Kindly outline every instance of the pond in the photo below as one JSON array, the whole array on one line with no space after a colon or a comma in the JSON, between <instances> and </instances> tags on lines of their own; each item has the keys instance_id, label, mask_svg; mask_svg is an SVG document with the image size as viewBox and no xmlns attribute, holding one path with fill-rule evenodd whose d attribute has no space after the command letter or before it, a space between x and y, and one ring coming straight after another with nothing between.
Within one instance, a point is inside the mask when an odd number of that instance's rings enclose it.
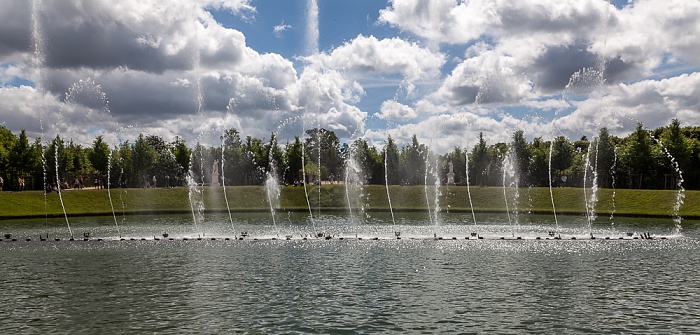
<instances>
[{"instance_id":1,"label":"pond","mask_svg":"<svg viewBox=\"0 0 700 335\"><path fill-rule=\"evenodd\" d=\"M267 214L234 215L233 224L227 215L213 215L195 225L192 216L118 217L119 230L111 217L70 219L76 241L69 241L65 223L55 219L0 222L0 229L18 240L0 242L3 260L0 295L3 333L111 333L132 334L155 333L312 333L335 334L368 333L598 333L700 333L700 288L695 283L700 262L700 231L689 221L680 235L672 234L672 220L620 219L587 227L585 217L562 217L557 232L561 240L550 239L549 232L556 229L550 217L521 216L517 225L502 216L481 214L475 226L469 214L442 214L439 226L429 224L426 214L399 214L394 226L389 215L381 213L360 220L343 215L318 215L312 222L305 214L282 214L273 226ZM319 230L333 239L314 238ZM655 239L632 239L642 233ZM47 241L39 241L39 234L49 234ZM83 232L90 232L89 241L83 241ZM248 236L238 241L244 230ZM471 236L472 231L485 239Z\"/></svg>"}]
</instances>

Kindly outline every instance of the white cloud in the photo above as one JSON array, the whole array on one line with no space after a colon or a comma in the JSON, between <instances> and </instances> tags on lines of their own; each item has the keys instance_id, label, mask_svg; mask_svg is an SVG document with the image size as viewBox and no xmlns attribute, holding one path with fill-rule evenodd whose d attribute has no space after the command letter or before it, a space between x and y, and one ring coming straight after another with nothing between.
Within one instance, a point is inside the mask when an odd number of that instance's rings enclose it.
<instances>
[{"instance_id":1,"label":"white cloud","mask_svg":"<svg viewBox=\"0 0 700 335\"><path fill-rule=\"evenodd\" d=\"M440 76L440 68L445 64L445 58L443 54L433 52L414 43L408 42L399 38L394 38L378 40L375 36L359 36L335 49L328 54L317 55L318 60L313 60L325 67L330 67L336 69L342 69L347 75L374 76L384 74L401 74L405 79L405 83L409 93L413 91L416 81L423 79L436 77Z\"/></svg>"},{"instance_id":2,"label":"white cloud","mask_svg":"<svg viewBox=\"0 0 700 335\"><path fill-rule=\"evenodd\" d=\"M283 20L282 23L273 27L273 32L276 37L280 38L282 37L282 33L288 29L292 28L292 26L288 24L285 24Z\"/></svg>"},{"instance_id":3,"label":"white cloud","mask_svg":"<svg viewBox=\"0 0 700 335\"><path fill-rule=\"evenodd\" d=\"M415 110L409 106L405 105L393 100L388 100L383 102L380 109L379 118L386 120L411 120L416 118L417 114Z\"/></svg>"}]
</instances>

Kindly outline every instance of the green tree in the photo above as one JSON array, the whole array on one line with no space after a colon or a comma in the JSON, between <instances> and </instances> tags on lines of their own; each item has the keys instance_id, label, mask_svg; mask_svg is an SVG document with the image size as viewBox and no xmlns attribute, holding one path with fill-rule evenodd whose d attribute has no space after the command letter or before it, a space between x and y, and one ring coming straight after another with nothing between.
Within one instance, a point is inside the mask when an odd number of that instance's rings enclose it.
<instances>
[{"instance_id":1,"label":"green tree","mask_svg":"<svg viewBox=\"0 0 700 335\"><path fill-rule=\"evenodd\" d=\"M622 149L621 162L629 179L629 186L633 188L648 188L653 186L652 177L655 173L655 157L652 146L652 141L647 130L645 130L642 123L638 123L635 131L626 138L625 144Z\"/></svg>"},{"instance_id":2,"label":"green tree","mask_svg":"<svg viewBox=\"0 0 700 335\"><path fill-rule=\"evenodd\" d=\"M530 169L529 168L530 182L532 186L544 187L549 185L549 162L550 142L543 141L541 137L536 137L529 146L531 154Z\"/></svg>"},{"instance_id":3,"label":"green tree","mask_svg":"<svg viewBox=\"0 0 700 335\"><path fill-rule=\"evenodd\" d=\"M559 175L562 174L566 174L568 169L572 167L574 156L574 148L572 144L568 139L563 136L557 136L554 140L552 151L551 160L552 172Z\"/></svg>"},{"instance_id":4,"label":"green tree","mask_svg":"<svg viewBox=\"0 0 700 335\"><path fill-rule=\"evenodd\" d=\"M172 152L178 165L178 173L175 177L174 185L179 184L184 178L185 174L187 174L189 170L191 154L192 154L191 150L187 147L185 141L177 136L175 140L171 145Z\"/></svg>"},{"instance_id":5,"label":"green tree","mask_svg":"<svg viewBox=\"0 0 700 335\"><path fill-rule=\"evenodd\" d=\"M376 184L383 184L384 182L382 158L375 147L370 146L366 140L362 139L358 139L353 142L350 150L355 159L358 163L361 169L365 183Z\"/></svg>"},{"instance_id":6,"label":"green tree","mask_svg":"<svg viewBox=\"0 0 700 335\"><path fill-rule=\"evenodd\" d=\"M395 185L399 184L401 180L401 175L400 173L401 169L400 164L399 151L397 146L394 140L389 135L383 151L383 161L382 174L384 174L384 167L387 170L386 175L387 180L383 180L383 182L388 184ZM383 179L385 176L380 177Z\"/></svg>"},{"instance_id":7,"label":"green tree","mask_svg":"<svg viewBox=\"0 0 700 335\"><path fill-rule=\"evenodd\" d=\"M95 170L100 174L106 174L109 164L110 149L106 142L103 141L103 136L99 136L93 141L93 145L91 149L88 153L88 157L90 162Z\"/></svg>"},{"instance_id":8,"label":"green tree","mask_svg":"<svg viewBox=\"0 0 700 335\"><path fill-rule=\"evenodd\" d=\"M302 170L302 158L303 150L301 141L299 137L295 136L294 140L291 144L289 143L286 144L284 152L285 170L285 179L288 184L292 184L297 181L303 181Z\"/></svg>"},{"instance_id":9,"label":"green tree","mask_svg":"<svg viewBox=\"0 0 700 335\"><path fill-rule=\"evenodd\" d=\"M616 160L615 153L616 141L609 133L607 128L604 127L599 130L599 134L596 140L594 147L597 147L597 166L598 186L608 188L612 187L613 177L616 172L612 170Z\"/></svg>"},{"instance_id":10,"label":"green tree","mask_svg":"<svg viewBox=\"0 0 700 335\"><path fill-rule=\"evenodd\" d=\"M428 154L428 150L424 145L419 143L416 135L413 134L410 145L404 147L401 155L402 173L406 182L412 185L420 185L425 183L426 162L426 158Z\"/></svg>"},{"instance_id":11,"label":"green tree","mask_svg":"<svg viewBox=\"0 0 700 335\"><path fill-rule=\"evenodd\" d=\"M133 167L133 172L135 175L138 184L144 187L150 182L153 170L157 157L157 153L155 149L150 146L143 134L140 134L134 144L131 155Z\"/></svg>"},{"instance_id":12,"label":"green tree","mask_svg":"<svg viewBox=\"0 0 700 335\"><path fill-rule=\"evenodd\" d=\"M521 185L531 185L530 170L530 166L532 155L530 151L530 148L524 136L524 132L521 130L519 130L514 133L512 142L511 147L516 156L517 168L517 174Z\"/></svg>"},{"instance_id":13,"label":"green tree","mask_svg":"<svg viewBox=\"0 0 700 335\"><path fill-rule=\"evenodd\" d=\"M479 132L479 141L472 149L469 161L469 170L471 183L482 186L486 185L486 179L488 172L488 168L490 164L488 149L486 142L483 137L483 132Z\"/></svg>"},{"instance_id":14,"label":"green tree","mask_svg":"<svg viewBox=\"0 0 700 335\"><path fill-rule=\"evenodd\" d=\"M25 130L21 130L19 137L9 154L11 167L10 170L15 172L18 179L20 177L25 178L32 175L32 173L37 170L37 166L40 161L40 153L38 156L34 149L29 143Z\"/></svg>"},{"instance_id":15,"label":"green tree","mask_svg":"<svg viewBox=\"0 0 700 335\"><path fill-rule=\"evenodd\" d=\"M306 153L314 164L318 164L320 157L320 179L328 179L329 175L342 176L344 161L341 154L341 147L339 139L334 132L321 128L319 129L315 128L306 130L306 134L309 136L306 140ZM313 174L319 174L317 172Z\"/></svg>"}]
</instances>

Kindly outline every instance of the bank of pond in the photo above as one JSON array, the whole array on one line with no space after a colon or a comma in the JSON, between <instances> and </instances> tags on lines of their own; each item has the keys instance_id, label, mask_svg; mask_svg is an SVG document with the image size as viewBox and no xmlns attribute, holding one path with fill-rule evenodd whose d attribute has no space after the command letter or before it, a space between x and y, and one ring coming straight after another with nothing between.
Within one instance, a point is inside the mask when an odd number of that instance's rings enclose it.
<instances>
[{"instance_id":1,"label":"bank of pond","mask_svg":"<svg viewBox=\"0 0 700 335\"><path fill-rule=\"evenodd\" d=\"M470 212L472 203L475 212L505 213L509 212L546 214L553 213L552 201L558 215L584 215L594 202L595 212L600 216L670 217L674 215L674 207L681 200L679 215L687 219L700 219L700 191L686 191L681 194L674 190L599 189L595 192L578 188L554 188L550 197L550 188L521 188L446 186L390 186L388 190L383 186L371 185L349 192L344 184L301 187L289 186L280 187L279 205L272 206L278 211L308 211L309 205L314 210L348 212L350 207L353 212L365 211L370 212L393 210L397 212L439 210L443 212ZM125 214L186 213L200 207L209 212L270 212L269 198L265 186L206 186L192 189L186 187L164 188L94 189L67 190L45 194L41 191L0 192L0 219L63 216L63 207L68 216L104 215L114 213ZM590 201L594 195L598 200Z\"/></svg>"}]
</instances>

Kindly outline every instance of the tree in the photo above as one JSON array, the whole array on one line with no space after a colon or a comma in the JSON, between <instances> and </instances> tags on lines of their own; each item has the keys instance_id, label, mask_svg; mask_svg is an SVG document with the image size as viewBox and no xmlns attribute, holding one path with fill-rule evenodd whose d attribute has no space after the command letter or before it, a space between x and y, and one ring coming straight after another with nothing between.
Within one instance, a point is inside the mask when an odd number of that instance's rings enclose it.
<instances>
[{"instance_id":1,"label":"tree","mask_svg":"<svg viewBox=\"0 0 700 335\"><path fill-rule=\"evenodd\" d=\"M137 183L142 186L146 186L146 183L150 182L150 177L152 174L152 170L155 164L157 156L157 151L149 145L144 136L140 134L134 144L133 147L131 156L132 156L133 171L136 177Z\"/></svg>"},{"instance_id":2,"label":"tree","mask_svg":"<svg viewBox=\"0 0 700 335\"><path fill-rule=\"evenodd\" d=\"M643 123L638 123L635 131L627 137L623 150L621 161L628 176L630 181L631 188L646 188L651 186L651 177L654 173L655 167L655 158L652 151L652 145L650 135L643 127Z\"/></svg>"},{"instance_id":3,"label":"tree","mask_svg":"<svg viewBox=\"0 0 700 335\"><path fill-rule=\"evenodd\" d=\"M396 185L400 183L401 179L400 171L401 171L400 165L399 152L398 148L391 136L388 136L383 152L383 158L384 168L386 168L386 178L385 182L392 185ZM384 169L381 170L384 172Z\"/></svg>"},{"instance_id":4,"label":"tree","mask_svg":"<svg viewBox=\"0 0 700 335\"><path fill-rule=\"evenodd\" d=\"M690 171L691 169L690 163L691 159L691 147L689 143L683 135L680 127L681 123L678 119L673 119L671 124L664 128L660 137L662 144L667 150L670 155L675 159L681 171ZM664 170L675 174L676 172L673 166L669 162L669 164L664 165L668 167Z\"/></svg>"},{"instance_id":5,"label":"tree","mask_svg":"<svg viewBox=\"0 0 700 335\"><path fill-rule=\"evenodd\" d=\"M342 176L344 161L341 155L341 147L339 139L334 132L321 128L313 128L305 131L309 136L306 140L306 153L315 164L321 163L320 169L321 175L317 177L321 179L327 179L329 175Z\"/></svg>"},{"instance_id":6,"label":"tree","mask_svg":"<svg viewBox=\"0 0 700 335\"><path fill-rule=\"evenodd\" d=\"M284 159L286 163L285 172L285 179L288 184L292 184L297 181L303 181L302 176L302 157L303 151L302 144L299 137L295 136L294 140L291 144L289 143L285 146Z\"/></svg>"},{"instance_id":7,"label":"tree","mask_svg":"<svg viewBox=\"0 0 700 335\"><path fill-rule=\"evenodd\" d=\"M470 181L476 185L485 186L486 182L486 177L488 172L488 168L490 164L488 150L486 143L483 137L483 132L479 132L479 140L472 150L469 162Z\"/></svg>"},{"instance_id":8,"label":"tree","mask_svg":"<svg viewBox=\"0 0 700 335\"><path fill-rule=\"evenodd\" d=\"M427 148L422 144L419 143L416 135L412 135L411 145L405 146L401 156L402 156L403 175L407 182L413 185L425 184L426 160L428 153Z\"/></svg>"},{"instance_id":9,"label":"tree","mask_svg":"<svg viewBox=\"0 0 700 335\"><path fill-rule=\"evenodd\" d=\"M599 134L595 146L597 149L597 167L598 185L601 187L612 187L613 178L615 171L612 170L616 159L614 139L610 136L607 128L604 127L599 130Z\"/></svg>"},{"instance_id":10,"label":"tree","mask_svg":"<svg viewBox=\"0 0 700 335\"><path fill-rule=\"evenodd\" d=\"M365 139L357 139L352 144L351 154L359 165L363 175L364 182L372 184L384 184L383 167L382 158L375 147L371 147Z\"/></svg>"},{"instance_id":11,"label":"tree","mask_svg":"<svg viewBox=\"0 0 700 335\"><path fill-rule=\"evenodd\" d=\"M99 136L93 141L93 145L91 149L88 154L89 160L93 167L98 173L102 174L106 174L108 169L109 163L110 148L103 140L103 136Z\"/></svg>"},{"instance_id":12,"label":"tree","mask_svg":"<svg viewBox=\"0 0 700 335\"><path fill-rule=\"evenodd\" d=\"M20 177L24 178L35 171L40 160L32 146L30 146L25 130L21 130L19 137L10 151L9 156L9 170L14 172L15 175L13 179Z\"/></svg>"},{"instance_id":13,"label":"tree","mask_svg":"<svg viewBox=\"0 0 700 335\"><path fill-rule=\"evenodd\" d=\"M0 175L5 181L5 188L8 189L10 184L11 176L11 174L7 171L10 170L10 154L18 139L4 126L0 126Z\"/></svg>"},{"instance_id":14,"label":"tree","mask_svg":"<svg viewBox=\"0 0 700 335\"><path fill-rule=\"evenodd\" d=\"M531 183L530 174L531 152L522 130L519 130L514 133L512 142L511 147L516 157L517 167L517 174L522 186L523 185L528 185Z\"/></svg>"},{"instance_id":15,"label":"tree","mask_svg":"<svg viewBox=\"0 0 700 335\"><path fill-rule=\"evenodd\" d=\"M573 146L570 141L563 136L559 136L554 139L552 151L551 160L552 172L558 174L565 174L572 165L574 156L573 151Z\"/></svg>"},{"instance_id":16,"label":"tree","mask_svg":"<svg viewBox=\"0 0 700 335\"><path fill-rule=\"evenodd\" d=\"M271 133L270 141L268 143L266 147L267 154L268 158L268 167L266 167L267 171L275 171L277 180L282 180L284 172L284 155L278 143L277 138L274 133Z\"/></svg>"},{"instance_id":17,"label":"tree","mask_svg":"<svg viewBox=\"0 0 700 335\"><path fill-rule=\"evenodd\" d=\"M541 137L536 137L529 146L531 154L530 168L529 172L530 176L530 182L532 186L537 186L541 187L549 185L549 162L550 142L543 141Z\"/></svg>"},{"instance_id":18,"label":"tree","mask_svg":"<svg viewBox=\"0 0 700 335\"><path fill-rule=\"evenodd\" d=\"M60 138L60 135L57 135L45 151L45 155L47 174L48 178L47 182L58 184L59 180L63 184L67 178L67 172L73 170L73 164L74 162L71 151L66 149L64 140ZM62 186L61 184L56 186Z\"/></svg>"},{"instance_id":19,"label":"tree","mask_svg":"<svg viewBox=\"0 0 700 335\"><path fill-rule=\"evenodd\" d=\"M190 162L190 158L192 153L190 149L186 145L184 140L178 137L177 136L175 140L172 144L172 152L178 165L179 165L178 169L179 173L176 177L177 180L180 180L189 170Z\"/></svg>"}]
</instances>

